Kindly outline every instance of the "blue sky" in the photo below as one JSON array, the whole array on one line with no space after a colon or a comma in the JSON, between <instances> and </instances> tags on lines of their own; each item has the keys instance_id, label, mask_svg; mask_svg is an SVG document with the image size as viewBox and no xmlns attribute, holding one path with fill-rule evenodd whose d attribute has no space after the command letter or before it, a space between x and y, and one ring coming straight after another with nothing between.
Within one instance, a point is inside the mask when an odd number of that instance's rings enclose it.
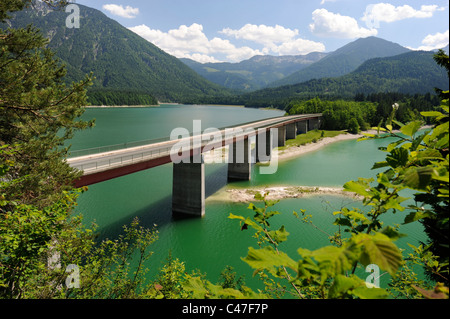
<instances>
[{"instance_id":1,"label":"blue sky","mask_svg":"<svg viewBox=\"0 0 450 319\"><path fill-rule=\"evenodd\" d=\"M259 54L280 55L294 55L305 54L316 51L323 52L331 52L348 43L362 37L375 36L397 43L408 48L430 50L443 47L449 43L449 0L418 0L404 1L388 0L381 2L373 0L188 0L78 0L74 2L92 7L102 11L108 16L174 56L191 58L200 62L238 62Z\"/></svg>"}]
</instances>

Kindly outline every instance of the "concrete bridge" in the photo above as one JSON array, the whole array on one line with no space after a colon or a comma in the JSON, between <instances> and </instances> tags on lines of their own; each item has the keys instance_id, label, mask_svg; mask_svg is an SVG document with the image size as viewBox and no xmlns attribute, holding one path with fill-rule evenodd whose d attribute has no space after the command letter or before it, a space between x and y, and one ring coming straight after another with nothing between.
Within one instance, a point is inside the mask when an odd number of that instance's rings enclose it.
<instances>
[{"instance_id":1,"label":"concrete bridge","mask_svg":"<svg viewBox=\"0 0 450 319\"><path fill-rule=\"evenodd\" d=\"M228 180L249 180L251 176L252 163L271 162L273 148L285 145L286 139L294 139L297 135L320 128L322 114L299 115L278 117L244 124L212 132L207 130L185 136L139 144L138 146L125 144L119 149L111 150L107 147L73 152L67 161L70 166L83 172L83 176L73 184L77 187L86 186L112 179L173 162L173 182L172 209L174 213L178 213L201 216L205 215L205 183L204 154L212 149L216 150L229 145L228 172ZM250 138L256 135L256 147L254 157L252 154Z\"/></svg>"}]
</instances>

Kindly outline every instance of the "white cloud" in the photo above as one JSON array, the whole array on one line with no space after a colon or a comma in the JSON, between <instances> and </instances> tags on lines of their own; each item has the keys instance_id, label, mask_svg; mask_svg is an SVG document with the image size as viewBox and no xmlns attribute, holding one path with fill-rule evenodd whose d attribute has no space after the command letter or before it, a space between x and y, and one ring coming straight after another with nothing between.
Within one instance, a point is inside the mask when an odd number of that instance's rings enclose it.
<instances>
[{"instance_id":1,"label":"white cloud","mask_svg":"<svg viewBox=\"0 0 450 319\"><path fill-rule=\"evenodd\" d=\"M359 26L357 20L351 17L333 13L325 9L317 9L312 13L313 23L309 25L311 32L319 36L327 37L346 38L360 38L377 35L378 31L375 29L368 29Z\"/></svg>"},{"instance_id":2,"label":"white cloud","mask_svg":"<svg viewBox=\"0 0 450 319\"><path fill-rule=\"evenodd\" d=\"M233 36L237 39L242 39L262 44L266 44L282 43L288 41L290 41L298 35L299 31L296 29L293 30L277 25L275 27L263 25L246 24L240 30L235 30L228 28L223 29L223 30L219 32L228 36Z\"/></svg>"},{"instance_id":3,"label":"white cloud","mask_svg":"<svg viewBox=\"0 0 450 319\"><path fill-rule=\"evenodd\" d=\"M272 51L277 53L280 55L302 55L307 54L313 52L325 52L325 46L321 43L308 40L300 39L296 39L291 41L286 42L272 49Z\"/></svg>"},{"instance_id":4,"label":"white cloud","mask_svg":"<svg viewBox=\"0 0 450 319\"><path fill-rule=\"evenodd\" d=\"M419 48L413 49L415 48L409 48L415 50L420 50L429 51L442 48L449 44L449 30L447 30L443 33L438 32L434 34L427 35L422 41L423 46L420 46Z\"/></svg>"},{"instance_id":5,"label":"white cloud","mask_svg":"<svg viewBox=\"0 0 450 319\"><path fill-rule=\"evenodd\" d=\"M323 5L327 2L334 2L337 0L322 0L320 4Z\"/></svg>"},{"instance_id":6,"label":"white cloud","mask_svg":"<svg viewBox=\"0 0 450 319\"><path fill-rule=\"evenodd\" d=\"M144 24L129 28L136 33L145 39L151 42L165 51L179 58L189 58L202 63L211 62L220 62L217 56L224 57L225 61L236 62L251 58L256 55L276 54L283 55L293 55L306 54L314 51L325 52L325 46L321 43L298 38L298 30L292 30L278 25L274 27L262 25L258 26L248 24L238 30L234 30L226 28L219 32L219 33L239 39L253 42L263 46L262 48L256 49L249 46L242 46L238 47L229 40L218 37L208 39L203 30L203 26L194 22L191 26L182 25L175 29L164 32L160 30L152 29Z\"/></svg>"},{"instance_id":7,"label":"white cloud","mask_svg":"<svg viewBox=\"0 0 450 319\"><path fill-rule=\"evenodd\" d=\"M305 54L316 51L320 52L325 51L325 46L321 43L303 39L298 37L299 33L297 29L292 30L279 25L273 26L247 24L238 30L234 30L229 28L223 29L220 33L230 36L260 44L261 44L265 47L261 50L264 54L275 53L282 55L294 55Z\"/></svg>"},{"instance_id":8,"label":"white cloud","mask_svg":"<svg viewBox=\"0 0 450 319\"><path fill-rule=\"evenodd\" d=\"M139 14L139 10L138 8L134 8L130 6L126 6L125 9L122 5L110 4L106 4L102 6L103 9L111 13L111 14L125 18L134 18Z\"/></svg>"},{"instance_id":9,"label":"white cloud","mask_svg":"<svg viewBox=\"0 0 450 319\"><path fill-rule=\"evenodd\" d=\"M131 27L130 30L136 33L145 39L151 42L165 51L179 58L189 58L202 63L209 62L220 62L212 55L217 54L221 54L226 56L227 60L234 62L240 61L262 53L261 51L253 49L249 47L237 47L228 40L215 37L210 41L204 33L202 25L195 23L190 26L182 25L177 29L172 29L167 32L163 32L159 30L152 29L145 25L140 25L135 27Z\"/></svg>"},{"instance_id":10,"label":"white cloud","mask_svg":"<svg viewBox=\"0 0 450 319\"><path fill-rule=\"evenodd\" d=\"M445 9L436 5L422 5L419 11L408 5L398 6L397 7L388 3L379 3L375 4L372 4L368 6L362 20L368 22L368 21L381 22L386 22L388 23L405 19L414 18L429 18L433 16L434 12L443 10Z\"/></svg>"}]
</instances>

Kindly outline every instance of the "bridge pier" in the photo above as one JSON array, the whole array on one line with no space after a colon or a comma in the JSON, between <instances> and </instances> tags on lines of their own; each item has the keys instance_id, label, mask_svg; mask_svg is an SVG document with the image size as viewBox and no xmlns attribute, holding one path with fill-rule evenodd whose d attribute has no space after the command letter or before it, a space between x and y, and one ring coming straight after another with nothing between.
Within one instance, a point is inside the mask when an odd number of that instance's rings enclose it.
<instances>
[{"instance_id":1,"label":"bridge pier","mask_svg":"<svg viewBox=\"0 0 450 319\"><path fill-rule=\"evenodd\" d=\"M249 138L234 142L229 145L228 171L228 181L245 180L251 180L251 144Z\"/></svg>"},{"instance_id":2,"label":"bridge pier","mask_svg":"<svg viewBox=\"0 0 450 319\"><path fill-rule=\"evenodd\" d=\"M320 125L320 122L318 118L308 119L310 130L315 130L319 129Z\"/></svg>"},{"instance_id":3,"label":"bridge pier","mask_svg":"<svg viewBox=\"0 0 450 319\"><path fill-rule=\"evenodd\" d=\"M297 122L297 126L298 134L306 134L308 131L308 120L304 121L301 121Z\"/></svg>"},{"instance_id":4,"label":"bridge pier","mask_svg":"<svg viewBox=\"0 0 450 319\"><path fill-rule=\"evenodd\" d=\"M278 147L285 146L286 138L286 126L282 125L284 126L279 127L278 130Z\"/></svg>"},{"instance_id":5,"label":"bridge pier","mask_svg":"<svg viewBox=\"0 0 450 319\"><path fill-rule=\"evenodd\" d=\"M268 162L270 161L272 156L273 142L273 135L270 129L268 129L263 132L258 131L258 133L256 136L256 163L264 162Z\"/></svg>"},{"instance_id":6,"label":"bridge pier","mask_svg":"<svg viewBox=\"0 0 450 319\"><path fill-rule=\"evenodd\" d=\"M295 139L297 135L296 128L296 123L286 124L286 139Z\"/></svg>"},{"instance_id":7,"label":"bridge pier","mask_svg":"<svg viewBox=\"0 0 450 319\"><path fill-rule=\"evenodd\" d=\"M173 213L178 213L203 217L205 214L205 167L203 155L201 155L201 161L195 164L192 156L187 164L182 162L173 164L173 181L172 204L172 209Z\"/></svg>"}]
</instances>

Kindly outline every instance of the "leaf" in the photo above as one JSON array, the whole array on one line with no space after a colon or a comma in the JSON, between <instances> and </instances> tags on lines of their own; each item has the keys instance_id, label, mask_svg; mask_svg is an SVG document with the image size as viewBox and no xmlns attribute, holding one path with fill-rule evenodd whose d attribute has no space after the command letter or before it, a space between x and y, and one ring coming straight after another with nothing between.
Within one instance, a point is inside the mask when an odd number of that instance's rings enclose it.
<instances>
[{"instance_id":1,"label":"leaf","mask_svg":"<svg viewBox=\"0 0 450 319\"><path fill-rule=\"evenodd\" d=\"M381 162L376 162L371 169L373 170L376 169L385 167L389 166L388 162L387 161L383 161Z\"/></svg>"},{"instance_id":2,"label":"leaf","mask_svg":"<svg viewBox=\"0 0 450 319\"><path fill-rule=\"evenodd\" d=\"M377 233L374 235L360 234L351 239L350 244L355 244L362 249L360 260L361 263L366 266L370 264L376 264L382 269L386 271L391 275L394 276L397 270L402 263L402 254L395 244L385 234Z\"/></svg>"},{"instance_id":3,"label":"leaf","mask_svg":"<svg viewBox=\"0 0 450 319\"><path fill-rule=\"evenodd\" d=\"M342 226L352 227L352 225L350 221L346 218L337 218L333 224L335 225Z\"/></svg>"},{"instance_id":4,"label":"leaf","mask_svg":"<svg viewBox=\"0 0 450 319\"><path fill-rule=\"evenodd\" d=\"M265 269L269 271L274 275L276 275L276 267L285 266L295 270L297 269L297 263L293 260L286 254L282 252L277 253L274 249L270 247L266 247L262 249L256 249L249 247L248 253L246 257L241 259L244 261L251 267L258 270L261 269Z\"/></svg>"},{"instance_id":5,"label":"leaf","mask_svg":"<svg viewBox=\"0 0 450 319\"><path fill-rule=\"evenodd\" d=\"M404 224L408 224L422 219L425 218L434 218L434 214L433 213L428 211L424 212L422 212L416 211L418 212L413 212L407 215L404 220Z\"/></svg>"},{"instance_id":6,"label":"leaf","mask_svg":"<svg viewBox=\"0 0 450 319\"><path fill-rule=\"evenodd\" d=\"M206 295L208 294L208 290L205 288L203 283L200 277L190 277L183 286L184 289L188 291L193 293L192 297L195 299L205 299Z\"/></svg>"},{"instance_id":7,"label":"leaf","mask_svg":"<svg viewBox=\"0 0 450 319\"><path fill-rule=\"evenodd\" d=\"M348 277L341 275L337 275L330 289L328 297L333 299L342 298L347 298L352 295L357 297L361 299L386 299L389 295L386 290L378 288L367 288L366 283L356 276L352 275L353 276Z\"/></svg>"},{"instance_id":8,"label":"leaf","mask_svg":"<svg viewBox=\"0 0 450 319\"><path fill-rule=\"evenodd\" d=\"M362 286L357 288L352 291L353 294L361 299L386 299L389 297L389 293L384 289L378 288L370 288Z\"/></svg>"},{"instance_id":9,"label":"leaf","mask_svg":"<svg viewBox=\"0 0 450 319\"><path fill-rule=\"evenodd\" d=\"M361 282L352 277L347 277L343 275L339 275L337 276L336 276L330 288L328 294L329 292L328 296L330 299L334 299L343 298L351 292L352 288L353 289L361 284Z\"/></svg>"},{"instance_id":10,"label":"leaf","mask_svg":"<svg viewBox=\"0 0 450 319\"><path fill-rule=\"evenodd\" d=\"M278 244L287 240L288 235L289 237L289 232L286 231L284 226L280 226L282 227L278 230L274 231L270 231L269 234L272 239L273 240Z\"/></svg>"},{"instance_id":11,"label":"leaf","mask_svg":"<svg viewBox=\"0 0 450 319\"><path fill-rule=\"evenodd\" d=\"M263 228L249 218L245 218L241 216L235 215L231 213L230 214L228 218L231 219L236 219L241 220L241 230L245 230L249 228L247 227L250 226L256 230L259 231L263 230L261 229Z\"/></svg>"},{"instance_id":12,"label":"leaf","mask_svg":"<svg viewBox=\"0 0 450 319\"><path fill-rule=\"evenodd\" d=\"M433 172L434 172L433 168L427 167L409 167L405 172L403 176L403 183L408 187L412 189L419 190L426 190L427 186L429 185L431 180L433 176Z\"/></svg>"},{"instance_id":13,"label":"leaf","mask_svg":"<svg viewBox=\"0 0 450 319\"><path fill-rule=\"evenodd\" d=\"M333 276L339 275L352 268L353 264L356 260L356 255L353 250L353 247L347 246L340 247L330 246L326 246L311 252L306 252L308 256L314 258L318 263L320 269L325 270L328 275ZM305 251L300 249L299 248L298 253L303 257L305 257Z\"/></svg>"},{"instance_id":14,"label":"leaf","mask_svg":"<svg viewBox=\"0 0 450 319\"><path fill-rule=\"evenodd\" d=\"M353 192L363 196L370 196L370 193L365 189L367 189L367 185L364 183L360 181L351 181L344 184L344 190L349 192Z\"/></svg>"},{"instance_id":15,"label":"leaf","mask_svg":"<svg viewBox=\"0 0 450 319\"><path fill-rule=\"evenodd\" d=\"M400 128L400 131L404 134L412 137L422 126L422 122L420 121L413 121L409 123Z\"/></svg>"},{"instance_id":16,"label":"leaf","mask_svg":"<svg viewBox=\"0 0 450 319\"><path fill-rule=\"evenodd\" d=\"M385 235L391 239L393 241L403 237L405 237L408 235L400 233L392 227L391 226L387 226L381 230L381 233Z\"/></svg>"},{"instance_id":17,"label":"leaf","mask_svg":"<svg viewBox=\"0 0 450 319\"><path fill-rule=\"evenodd\" d=\"M386 156L386 160L391 167L396 168L400 166L405 166L408 160L409 152L405 148L401 147L402 148L397 148L391 151L390 155Z\"/></svg>"}]
</instances>

